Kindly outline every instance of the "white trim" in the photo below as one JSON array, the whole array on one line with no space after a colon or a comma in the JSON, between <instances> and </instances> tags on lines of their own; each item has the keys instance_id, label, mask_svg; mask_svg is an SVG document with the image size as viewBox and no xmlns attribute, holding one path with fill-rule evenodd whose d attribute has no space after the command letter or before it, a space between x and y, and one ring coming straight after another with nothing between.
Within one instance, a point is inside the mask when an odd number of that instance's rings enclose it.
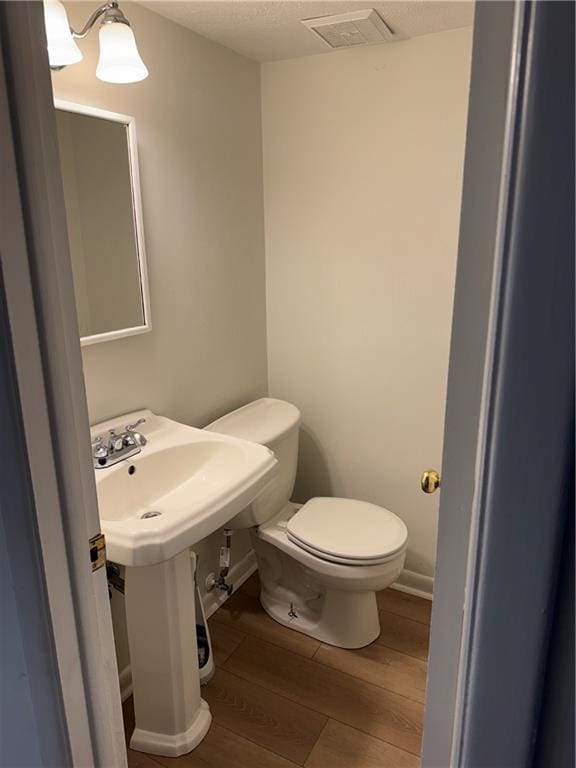
<instances>
[{"instance_id":1,"label":"white trim","mask_svg":"<svg viewBox=\"0 0 576 768\"><path fill-rule=\"evenodd\" d=\"M93 344L138 335L149 332L151 329L151 323L149 322L143 325L132 328L128 328L79 338L82 347L89 346Z\"/></svg>"},{"instance_id":2,"label":"white trim","mask_svg":"<svg viewBox=\"0 0 576 768\"><path fill-rule=\"evenodd\" d=\"M475 490L470 515L470 535L468 545L467 566L460 652L453 726L451 765L460 765L468 678L470 670L470 656L473 628L473 609L476 597L476 580L480 553L479 544L481 517L486 490L487 430L492 407L493 384L499 313L498 309L501 302L502 272L505 243L513 149L518 93L520 59L519 52L521 47L524 22L524 10L517 2L514 11L514 26L511 62L513 62L509 75L505 130L499 187L498 212L496 224L494 262L486 344L486 350L478 430L478 437L476 455Z\"/></svg>"},{"instance_id":3,"label":"white trim","mask_svg":"<svg viewBox=\"0 0 576 768\"><path fill-rule=\"evenodd\" d=\"M131 670L130 664L127 664L119 673L119 680L121 699L123 703L132 695L133 689Z\"/></svg>"},{"instance_id":4,"label":"white trim","mask_svg":"<svg viewBox=\"0 0 576 768\"><path fill-rule=\"evenodd\" d=\"M391 585L391 588L402 592L420 597L430 601L433 600L434 578L410 570L404 569L400 575L398 581Z\"/></svg>"},{"instance_id":5,"label":"white trim","mask_svg":"<svg viewBox=\"0 0 576 768\"><path fill-rule=\"evenodd\" d=\"M121 123L127 125L129 125L134 122L135 118L131 116L106 110L100 108L60 99L54 99L54 104L55 108L65 111L73 112Z\"/></svg>"},{"instance_id":6,"label":"white trim","mask_svg":"<svg viewBox=\"0 0 576 768\"><path fill-rule=\"evenodd\" d=\"M55 98L54 103L55 108L65 111L92 116L123 124L127 129L127 136L133 213L134 217L134 231L140 278L140 288L144 321L141 325L83 337L80 340L82 346L88 346L93 344L136 335L148 332L152 329L147 263L144 234L143 216L138 157L138 148L135 117L118 113L91 106L84 105Z\"/></svg>"},{"instance_id":7,"label":"white trim","mask_svg":"<svg viewBox=\"0 0 576 768\"><path fill-rule=\"evenodd\" d=\"M2 5L1 22L12 44L3 53L13 99L5 119L10 121L18 158L12 157L11 140L7 142L8 168L2 180L10 192L6 199L12 206L5 233L14 239L1 255L23 421L35 501L65 715L74 766L126 766L126 753L105 568L92 573L88 542L100 529L94 475L90 462L90 436L64 210L53 99L45 50L36 43L43 37L41 4L12 3ZM24 231L20 212L23 208L27 213ZM17 168L17 174L8 187L9 174Z\"/></svg>"}]
</instances>

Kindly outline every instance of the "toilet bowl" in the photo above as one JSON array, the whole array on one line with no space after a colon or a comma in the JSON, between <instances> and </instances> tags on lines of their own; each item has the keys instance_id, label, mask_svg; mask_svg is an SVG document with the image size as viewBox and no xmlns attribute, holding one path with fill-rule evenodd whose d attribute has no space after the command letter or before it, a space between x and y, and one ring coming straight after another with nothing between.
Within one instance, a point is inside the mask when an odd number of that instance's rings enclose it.
<instances>
[{"instance_id":1,"label":"toilet bowl","mask_svg":"<svg viewBox=\"0 0 576 768\"><path fill-rule=\"evenodd\" d=\"M393 583L402 572L407 544L407 530L404 522L392 512L376 505L350 499L318 497L301 506L290 501L296 473L300 411L292 404L269 398L262 398L213 422L206 429L262 443L274 451L279 465L278 475L262 495L227 525L234 529L250 529L261 581L260 601L268 614L279 623L329 644L345 648L360 648L374 641L380 633L379 616L375 593Z\"/></svg>"}]
</instances>

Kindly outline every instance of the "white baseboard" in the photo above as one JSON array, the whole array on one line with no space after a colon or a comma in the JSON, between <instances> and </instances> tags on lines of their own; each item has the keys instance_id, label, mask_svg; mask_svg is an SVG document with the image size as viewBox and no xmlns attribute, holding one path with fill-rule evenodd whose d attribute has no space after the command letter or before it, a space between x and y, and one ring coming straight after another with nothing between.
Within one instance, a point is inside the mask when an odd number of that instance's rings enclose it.
<instances>
[{"instance_id":1,"label":"white baseboard","mask_svg":"<svg viewBox=\"0 0 576 768\"><path fill-rule=\"evenodd\" d=\"M433 591L434 581L433 577L426 576L413 571L404 569L397 582L390 586L394 589L418 596L431 601L433 598Z\"/></svg>"},{"instance_id":2,"label":"white baseboard","mask_svg":"<svg viewBox=\"0 0 576 768\"><path fill-rule=\"evenodd\" d=\"M131 674L131 668L129 664L119 672L119 682L120 686L121 698L122 702L125 702L132 694L133 690Z\"/></svg>"}]
</instances>

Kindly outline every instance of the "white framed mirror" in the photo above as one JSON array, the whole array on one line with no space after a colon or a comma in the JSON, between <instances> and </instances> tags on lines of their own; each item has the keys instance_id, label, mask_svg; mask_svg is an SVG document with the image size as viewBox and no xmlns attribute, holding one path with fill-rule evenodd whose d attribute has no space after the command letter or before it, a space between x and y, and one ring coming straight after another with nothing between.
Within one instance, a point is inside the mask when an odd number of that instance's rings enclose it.
<instances>
[{"instance_id":1,"label":"white framed mirror","mask_svg":"<svg viewBox=\"0 0 576 768\"><path fill-rule=\"evenodd\" d=\"M129 116L56 99L55 103L65 204L79 328L82 346L147 332L151 329L150 304L143 227L135 119Z\"/></svg>"}]
</instances>

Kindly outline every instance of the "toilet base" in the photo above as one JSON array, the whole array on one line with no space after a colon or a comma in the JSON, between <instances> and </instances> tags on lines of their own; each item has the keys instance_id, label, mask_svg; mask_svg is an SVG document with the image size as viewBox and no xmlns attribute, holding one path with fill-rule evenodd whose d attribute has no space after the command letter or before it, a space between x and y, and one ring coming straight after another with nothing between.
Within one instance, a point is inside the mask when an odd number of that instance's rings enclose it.
<instances>
[{"instance_id":1,"label":"toilet base","mask_svg":"<svg viewBox=\"0 0 576 768\"><path fill-rule=\"evenodd\" d=\"M375 592L353 592L334 590L326 590L320 595L305 601L278 589L276 595L271 594L263 589L260 595L260 601L267 614L280 624L314 638L324 643L347 649L358 649L371 644L380 635L380 625Z\"/></svg>"},{"instance_id":2,"label":"toilet base","mask_svg":"<svg viewBox=\"0 0 576 768\"><path fill-rule=\"evenodd\" d=\"M349 649L362 648L374 642L380 634L380 626L376 592L384 589L396 581L403 567L405 556L405 549L382 563L371 565L346 565L323 560L289 540L286 533L286 523L299 507L290 502L276 518L252 532L252 541L259 569L261 585L260 602L269 616L282 625L334 646Z\"/></svg>"}]
</instances>

